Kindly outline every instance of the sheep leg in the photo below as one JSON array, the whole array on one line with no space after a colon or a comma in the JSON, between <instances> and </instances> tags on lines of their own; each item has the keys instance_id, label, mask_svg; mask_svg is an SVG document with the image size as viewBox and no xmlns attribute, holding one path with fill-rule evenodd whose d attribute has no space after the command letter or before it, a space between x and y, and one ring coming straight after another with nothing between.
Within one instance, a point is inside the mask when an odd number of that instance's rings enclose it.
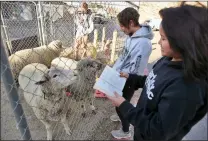
<instances>
[{"instance_id":1,"label":"sheep leg","mask_svg":"<svg viewBox=\"0 0 208 141\"><path fill-rule=\"evenodd\" d=\"M71 131L68 124L66 117L66 115L62 117L61 122L63 125L67 134L70 135L71 135L72 132Z\"/></svg>"},{"instance_id":2,"label":"sheep leg","mask_svg":"<svg viewBox=\"0 0 208 141\"><path fill-rule=\"evenodd\" d=\"M47 140L52 140L52 126L50 122L49 121L45 121L41 120L41 122L45 125L47 133Z\"/></svg>"}]
</instances>

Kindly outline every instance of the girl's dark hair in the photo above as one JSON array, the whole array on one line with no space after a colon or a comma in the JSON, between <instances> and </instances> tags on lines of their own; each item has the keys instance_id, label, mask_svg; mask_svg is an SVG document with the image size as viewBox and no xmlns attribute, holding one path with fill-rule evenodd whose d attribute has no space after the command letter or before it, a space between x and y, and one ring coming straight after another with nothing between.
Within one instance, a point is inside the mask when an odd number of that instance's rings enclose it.
<instances>
[{"instance_id":1,"label":"girl's dark hair","mask_svg":"<svg viewBox=\"0 0 208 141\"><path fill-rule=\"evenodd\" d=\"M185 77L189 80L198 80L202 78L208 78L208 9L204 7L199 7L188 5L181 5L183 6L172 8L166 8L159 11L160 16L162 17L162 21L161 24L166 35L170 45L173 50L181 54L183 61L184 73Z\"/></svg>"},{"instance_id":2,"label":"girl's dark hair","mask_svg":"<svg viewBox=\"0 0 208 141\"><path fill-rule=\"evenodd\" d=\"M139 24L138 19L139 21L139 16L140 16L138 12L134 8L130 7L126 8L120 12L117 16L117 18L120 24L121 24L126 27L129 27L130 20L132 20L134 22L135 26L138 26Z\"/></svg>"},{"instance_id":3,"label":"girl's dark hair","mask_svg":"<svg viewBox=\"0 0 208 141\"><path fill-rule=\"evenodd\" d=\"M197 6L206 8L206 6L202 3L198 1L195 1L194 5ZM187 1L181 1L180 3L180 7L181 6L187 5ZM192 2L193 2L193 1L192 0Z\"/></svg>"}]
</instances>

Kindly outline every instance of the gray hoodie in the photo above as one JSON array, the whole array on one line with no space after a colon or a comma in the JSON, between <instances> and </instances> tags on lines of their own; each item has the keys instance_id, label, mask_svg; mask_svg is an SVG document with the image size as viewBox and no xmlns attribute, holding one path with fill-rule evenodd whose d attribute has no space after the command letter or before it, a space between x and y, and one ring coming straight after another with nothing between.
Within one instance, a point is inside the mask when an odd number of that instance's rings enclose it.
<instances>
[{"instance_id":1,"label":"gray hoodie","mask_svg":"<svg viewBox=\"0 0 208 141\"><path fill-rule=\"evenodd\" d=\"M134 74L143 75L144 73L145 68L147 68L149 57L152 51L152 46L151 41L153 38L153 33L151 27L146 25L141 25L141 28L135 32L132 36L127 37L126 41L125 42L125 46L121 55L116 62L113 67L115 69L119 72L124 72Z\"/></svg>"}]
</instances>

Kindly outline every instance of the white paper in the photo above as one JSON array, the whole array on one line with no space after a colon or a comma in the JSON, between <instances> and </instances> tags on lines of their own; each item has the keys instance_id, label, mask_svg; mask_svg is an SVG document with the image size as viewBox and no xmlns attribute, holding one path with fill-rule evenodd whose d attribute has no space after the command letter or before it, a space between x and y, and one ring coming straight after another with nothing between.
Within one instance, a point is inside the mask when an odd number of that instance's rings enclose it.
<instances>
[{"instance_id":1,"label":"white paper","mask_svg":"<svg viewBox=\"0 0 208 141\"><path fill-rule=\"evenodd\" d=\"M114 96L114 92L116 92L120 95L122 96L122 91L126 82L126 78L120 77L120 74L115 70L108 66L106 66L100 77L96 83L95 84L93 88L98 90L110 96Z\"/></svg>"}]
</instances>

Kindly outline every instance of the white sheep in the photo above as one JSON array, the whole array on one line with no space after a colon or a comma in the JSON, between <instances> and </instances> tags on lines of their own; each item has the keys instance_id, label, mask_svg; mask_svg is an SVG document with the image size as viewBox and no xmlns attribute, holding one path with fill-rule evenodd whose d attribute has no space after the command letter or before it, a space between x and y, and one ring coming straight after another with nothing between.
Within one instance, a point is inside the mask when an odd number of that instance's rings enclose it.
<instances>
[{"instance_id":1,"label":"white sheep","mask_svg":"<svg viewBox=\"0 0 208 141\"><path fill-rule=\"evenodd\" d=\"M24 97L26 101L32 108L35 114L40 121L45 125L47 132L47 140L52 140L52 126L51 122L53 121L57 121L61 120L61 122L63 125L67 134L71 136L71 131L68 125L67 120L66 118L69 113L69 106L68 99L69 99L66 95L66 90L65 92L66 87L77 81L77 77L75 73L71 70L60 70L55 68L49 69L45 65L37 63L33 63L28 65L27 65L22 69L18 78L19 83L24 92Z\"/></svg>"},{"instance_id":2,"label":"white sheep","mask_svg":"<svg viewBox=\"0 0 208 141\"><path fill-rule=\"evenodd\" d=\"M88 42L85 48L85 44L80 44L80 45L77 50L77 53L75 48L71 47L65 49L61 52L59 57L63 57L73 59L77 61L78 61L85 58L92 58L98 60L103 63L106 64L110 61L110 46L112 42L111 40L104 40L104 48L103 46L104 51L98 51L93 44L89 42L89 44Z\"/></svg>"},{"instance_id":3,"label":"white sheep","mask_svg":"<svg viewBox=\"0 0 208 141\"><path fill-rule=\"evenodd\" d=\"M96 57L96 53L97 51L93 44L91 43L87 43L87 45L84 44L80 44L77 48L73 47L70 47L65 49L60 53L60 57L64 57L76 60L77 61L78 61L87 57L91 57L94 58Z\"/></svg>"},{"instance_id":4,"label":"white sheep","mask_svg":"<svg viewBox=\"0 0 208 141\"><path fill-rule=\"evenodd\" d=\"M111 40L106 40L108 41L104 40L104 45L103 49L105 50L101 51L98 51L96 55L96 60L98 60L104 64L109 64L110 63L110 59L111 51L110 53L111 49L110 51L110 46L112 42Z\"/></svg>"},{"instance_id":5,"label":"white sheep","mask_svg":"<svg viewBox=\"0 0 208 141\"><path fill-rule=\"evenodd\" d=\"M70 69L75 70L77 66L77 64L78 62L72 59L67 58L63 57L58 57L54 59L53 59L51 63L51 69L53 67L63 69Z\"/></svg>"},{"instance_id":6,"label":"white sheep","mask_svg":"<svg viewBox=\"0 0 208 141\"><path fill-rule=\"evenodd\" d=\"M54 40L56 41L53 41L49 44L46 47L46 45L30 49L26 49L22 50L16 52L10 56L9 55L9 60L12 72L15 80L18 79L19 72L23 69L22 68L28 64L35 63L40 63L45 65L48 67L49 67L51 62L54 58L58 57L60 53L63 49L62 47L62 43L58 40Z\"/></svg>"}]
</instances>

